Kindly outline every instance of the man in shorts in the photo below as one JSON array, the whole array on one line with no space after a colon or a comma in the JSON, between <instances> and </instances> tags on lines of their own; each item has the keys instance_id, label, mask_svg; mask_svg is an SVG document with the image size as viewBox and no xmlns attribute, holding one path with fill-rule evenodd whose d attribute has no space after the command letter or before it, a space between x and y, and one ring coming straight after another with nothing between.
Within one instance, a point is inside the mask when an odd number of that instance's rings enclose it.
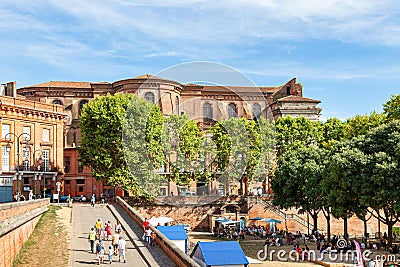
<instances>
[{"instance_id":1,"label":"man in shorts","mask_svg":"<svg viewBox=\"0 0 400 267\"><path fill-rule=\"evenodd\" d=\"M126 242L123 238L122 236L119 237L118 246L118 253L119 261L118 259L119 263L121 260L121 256L123 259L125 264L126 262L126 258L125 254L126 248Z\"/></svg>"}]
</instances>

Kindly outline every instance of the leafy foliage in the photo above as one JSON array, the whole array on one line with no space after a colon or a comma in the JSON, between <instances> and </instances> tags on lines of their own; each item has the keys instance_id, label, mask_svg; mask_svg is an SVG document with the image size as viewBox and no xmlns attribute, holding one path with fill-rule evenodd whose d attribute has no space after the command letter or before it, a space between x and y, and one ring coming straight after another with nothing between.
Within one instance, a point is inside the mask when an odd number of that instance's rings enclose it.
<instances>
[{"instance_id":1,"label":"leafy foliage","mask_svg":"<svg viewBox=\"0 0 400 267\"><path fill-rule=\"evenodd\" d=\"M384 114L386 115L388 120L400 120L400 94L398 95L392 95L390 99L383 105Z\"/></svg>"}]
</instances>

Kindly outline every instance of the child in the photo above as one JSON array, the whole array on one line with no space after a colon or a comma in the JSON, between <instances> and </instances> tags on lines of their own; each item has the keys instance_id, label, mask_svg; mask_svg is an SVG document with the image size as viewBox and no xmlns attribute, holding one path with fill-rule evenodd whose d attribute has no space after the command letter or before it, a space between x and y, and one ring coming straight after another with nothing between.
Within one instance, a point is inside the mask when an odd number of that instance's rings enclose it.
<instances>
[{"instance_id":1,"label":"child","mask_svg":"<svg viewBox=\"0 0 400 267\"><path fill-rule=\"evenodd\" d=\"M101 239L100 239L96 247L97 256L98 262L98 266L101 263L103 263L104 255L105 253L104 246Z\"/></svg>"},{"instance_id":2,"label":"child","mask_svg":"<svg viewBox=\"0 0 400 267\"><path fill-rule=\"evenodd\" d=\"M108 252L108 258L111 265L112 262L113 252L113 248L110 244Z\"/></svg>"},{"instance_id":3,"label":"child","mask_svg":"<svg viewBox=\"0 0 400 267\"><path fill-rule=\"evenodd\" d=\"M150 237L151 237L150 246L154 247L155 246L155 242L156 236L155 232L152 231Z\"/></svg>"}]
</instances>

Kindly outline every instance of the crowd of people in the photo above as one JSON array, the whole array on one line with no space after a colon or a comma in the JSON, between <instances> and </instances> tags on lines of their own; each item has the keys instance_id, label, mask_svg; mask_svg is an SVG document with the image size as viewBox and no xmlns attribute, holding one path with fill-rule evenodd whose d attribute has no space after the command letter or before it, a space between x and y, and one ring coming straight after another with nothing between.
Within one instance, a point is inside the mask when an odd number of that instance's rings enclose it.
<instances>
[{"instance_id":1,"label":"crowd of people","mask_svg":"<svg viewBox=\"0 0 400 267\"><path fill-rule=\"evenodd\" d=\"M110 264L113 262L113 256L118 256L118 261L121 262L121 259L125 264L126 260L126 242L122 234L122 228L121 223L117 220L113 227L110 221L104 222L99 218L89 232L88 239L89 240L91 253L96 253L97 263L99 264L104 263L106 255L108 256L108 260Z\"/></svg>"}]
</instances>

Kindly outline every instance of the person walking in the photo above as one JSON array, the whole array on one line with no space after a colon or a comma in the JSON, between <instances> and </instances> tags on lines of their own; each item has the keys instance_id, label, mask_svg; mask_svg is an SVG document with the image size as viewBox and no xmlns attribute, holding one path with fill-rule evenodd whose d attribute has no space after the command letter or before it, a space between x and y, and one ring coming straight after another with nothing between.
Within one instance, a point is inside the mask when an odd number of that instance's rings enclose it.
<instances>
[{"instance_id":1,"label":"person walking","mask_svg":"<svg viewBox=\"0 0 400 267\"><path fill-rule=\"evenodd\" d=\"M156 240L156 233L152 231L151 233L151 237L150 246L153 247L155 246Z\"/></svg>"},{"instance_id":2,"label":"person walking","mask_svg":"<svg viewBox=\"0 0 400 267\"><path fill-rule=\"evenodd\" d=\"M91 198L91 206L94 207L96 198L94 192Z\"/></svg>"},{"instance_id":3,"label":"person walking","mask_svg":"<svg viewBox=\"0 0 400 267\"><path fill-rule=\"evenodd\" d=\"M146 243L146 247L149 247L150 246L151 236L152 231L149 226L144 232L145 241Z\"/></svg>"},{"instance_id":4,"label":"person walking","mask_svg":"<svg viewBox=\"0 0 400 267\"><path fill-rule=\"evenodd\" d=\"M102 228L103 224L101 219L99 218L96 222L95 226L96 228L96 234L98 239L102 238L101 237Z\"/></svg>"},{"instance_id":5,"label":"person walking","mask_svg":"<svg viewBox=\"0 0 400 267\"><path fill-rule=\"evenodd\" d=\"M91 253L94 253L94 248L96 236L96 234L94 229L93 226L89 232L89 234L88 238L90 243Z\"/></svg>"},{"instance_id":6,"label":"person walking","mask_svg":"<svg viewBox=\"0 0 400 267\"><path fill-rule=\"evenodd\" d=\"M98 262L98 266L101 262L102 264L104 260L105 250L104 245L101 239L100 239L96 247L97 256Z\"/></svg>"},{"instance_id":7,"label":"person walking","mask_svg":"<svg viewBox=\"0 0 400 267\"><path fill-rule=\"evenodd\" d=\"M120 231L116 231L118 232L115 232L112 238L112 243L114 251L114 255L117 256L118 254L118 244L120 235Z\"/></svg>"},{"instance_id":8,"label":"person walking","mask_svg":"<svg viewBox=\"0 0 400 267\"><path fill-rule=\"evenodd\" d=\"M126 246L126 242L123 238L122 236L119 237L118 246L118 253L119 261L118 259L119 263L121 260L121 256L123 259L125 264L126 262L126 258L125 254Z\"/></svg>"},{"instance_id":9,"label":"person walking","mask_svg":"<svg viewBox=\"0 0 400 267\"><path fill-rule=\"evenodd\" d=\"M111 245L107 248L109 249L108 252L108 259L110 263L111 264L113 260L112 257L113 259L113 248Z\"/></svg>"}]
</instances>

